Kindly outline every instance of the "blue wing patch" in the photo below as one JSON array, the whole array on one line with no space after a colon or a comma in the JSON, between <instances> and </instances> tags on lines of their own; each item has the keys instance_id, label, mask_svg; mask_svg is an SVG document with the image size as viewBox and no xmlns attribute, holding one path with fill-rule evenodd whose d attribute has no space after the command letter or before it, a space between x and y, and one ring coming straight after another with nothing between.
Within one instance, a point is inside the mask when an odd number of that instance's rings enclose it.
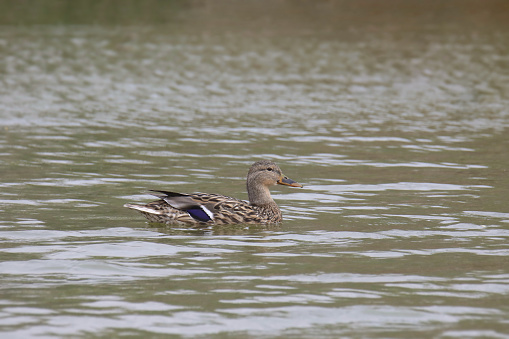
<instances>
[{"instance_id":1,"label":"blue wing patch","mask_svg":"<svg viewBox=\"0 0 509 339\"><path fill-rule=\"evenodd\" d=\"M211 214L210 211L206 211L203 209L207 209L204 207L192 207L194 208L186 209L186 212L193 218L202 222L206 222L212 220Z\"/></svg>"}]
</instances>

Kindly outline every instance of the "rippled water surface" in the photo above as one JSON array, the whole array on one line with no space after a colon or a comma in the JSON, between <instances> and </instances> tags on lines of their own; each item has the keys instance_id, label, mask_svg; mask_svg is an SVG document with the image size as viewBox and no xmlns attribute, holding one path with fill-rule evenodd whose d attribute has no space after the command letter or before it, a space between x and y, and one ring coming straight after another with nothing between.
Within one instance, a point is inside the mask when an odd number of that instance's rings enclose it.
<instances>
[{"instance_id":1,"label":"rippled water surface","mask_svg":"<svg viewBox=\"0 0 509 339\"><path fill-rule=\"evenodd\" d=\"M0 330L4 338L149 337L192 336L196 337L383 338L500 338L509 336L509 136L509 39L507 26L427 25L411 28L394 24L357 29L354 23L342 30L317 23L302 30L273 26L235 31L230 25L223 30L196 29L198 18L183 29L164 26L38 25L4 26L0 32L0 280ZM305 185L302 189L278 187L271 190L286 219L281 226L228 226L204 228L173 227L148 223L138 214L121 206L126 202L151 202L147 189L213 192L246 199L245 176L250 163L263 158L275 160L289 177Z\"/></svg>"}]
</instances>

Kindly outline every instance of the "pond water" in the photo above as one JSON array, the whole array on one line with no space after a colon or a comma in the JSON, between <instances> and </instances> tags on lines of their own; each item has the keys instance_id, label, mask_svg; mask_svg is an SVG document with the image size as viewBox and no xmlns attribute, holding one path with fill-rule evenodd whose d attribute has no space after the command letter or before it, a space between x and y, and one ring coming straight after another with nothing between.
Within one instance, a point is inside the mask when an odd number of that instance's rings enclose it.
<instances>
[{"instance_id":1,"label":"pond water","mask_svg":"<svg viewBox=\"0 0 509 339\"><path fill-rule=\"evenodd\" d=\"M223 22L218 8L198 8L182 26L141 24L108 26L88 24L6 25L0 32L0 263L0 330L3 338L126 337L280 337L305 338L370 337L501 338L509 335L509 136L509 31L505 23L475 26L469 20L437 25L420 21L415 26L390 24L358 27L352 20L339 27L315 19L299 27L303 12L291 12L285 25ZM264 158L275 160L289 177L305 185L302 189L275 187L272 192L286 219L280 226L230 226L195 228L147 223L142 216L121 206L126 202L152 202L148 189L219 193L247 200L244 178L251 163Z\"/></svg>"}]
</instances>

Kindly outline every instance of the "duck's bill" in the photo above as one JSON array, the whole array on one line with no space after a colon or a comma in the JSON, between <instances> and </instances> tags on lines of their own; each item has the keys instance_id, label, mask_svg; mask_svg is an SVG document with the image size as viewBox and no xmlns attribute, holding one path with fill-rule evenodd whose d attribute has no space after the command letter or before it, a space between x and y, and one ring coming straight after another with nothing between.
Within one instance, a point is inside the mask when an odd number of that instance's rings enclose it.
<instances>
[{"instance_id":1,"label":"duck's bill","mask_svg":"<svg viewBox=\"0 0 509 339\"><path fill-rule=\"evenodd\" d=\"M297 182L285 177L284 177L279 180L278 181L277 183L281 185L286 185L292 187L299 187L299 188L303 187L302 185Z\"/></svg>"}]
</instances>

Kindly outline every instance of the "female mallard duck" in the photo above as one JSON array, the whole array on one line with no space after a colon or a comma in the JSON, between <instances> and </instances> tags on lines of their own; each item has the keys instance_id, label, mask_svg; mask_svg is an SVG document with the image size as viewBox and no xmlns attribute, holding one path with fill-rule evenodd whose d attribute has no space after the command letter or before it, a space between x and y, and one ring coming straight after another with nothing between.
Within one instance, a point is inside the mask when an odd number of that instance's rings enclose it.
<instances>
[{"instance_id":1,"label":"female mallard duck","mask_svg":"<svg viewBox=\"0 0 509 339\"><path fill-rule=\"evenodd\" d=\"M246 184L250 203L222 195L205 193L183 194L165 191L152 190L153 194L161 199L144 205L125 204L124 206L139 211L151 222L160 222L170 224L182 223L192 225L202 224L207 225L254 223L278 223L282 221L282 213L270 194L269 186L279 184L294 187L302 187L302 185L284 176L281 170L274 162L267 160L262 160L253 164L248 171Z\"/></svg>"}]
</instances>

